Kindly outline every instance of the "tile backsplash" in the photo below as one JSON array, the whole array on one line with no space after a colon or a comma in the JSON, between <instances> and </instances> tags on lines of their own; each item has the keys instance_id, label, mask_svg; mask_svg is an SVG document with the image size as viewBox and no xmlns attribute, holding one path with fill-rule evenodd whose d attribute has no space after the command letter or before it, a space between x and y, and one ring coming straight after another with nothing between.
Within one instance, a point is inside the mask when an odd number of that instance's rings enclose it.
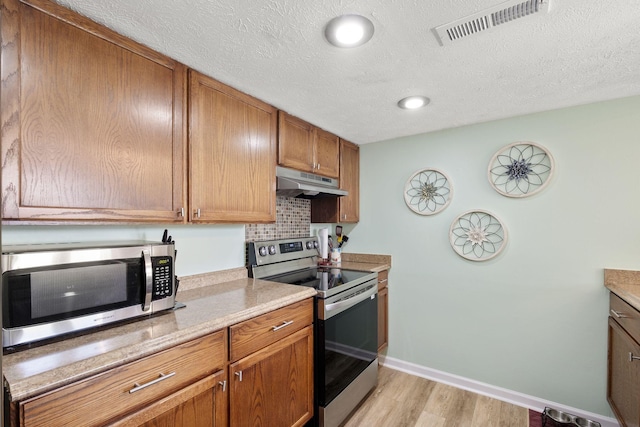
<instances>
[{"instance_id":1,"label":"tile backsplash","mask_svg":"<svg viewBox=\"0 0 640 427\"><path fill-rule=\"evenodd\" d=\"M247 224L245 227L245 240L248 241L281 239L284 238L305 237L310 235L311 213L311 200L305 199L282 197L276 197L276 224Z\"/></svg>"}]
</instances>

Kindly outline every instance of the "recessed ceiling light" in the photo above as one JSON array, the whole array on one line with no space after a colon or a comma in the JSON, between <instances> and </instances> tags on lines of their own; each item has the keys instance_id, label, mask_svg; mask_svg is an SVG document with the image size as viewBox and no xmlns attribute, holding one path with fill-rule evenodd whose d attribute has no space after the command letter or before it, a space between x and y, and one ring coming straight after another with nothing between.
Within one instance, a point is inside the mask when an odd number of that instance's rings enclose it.
<instances>
[{"instance_id":1,"label":"recessed ceiling light","mask_svg":"<svg viewBox=\"0 0 640 427\"><path fill-rule=\"evenodd\" d=\"M417 109L425 106L431 102L429 98L422 96L412 96L401 99L397 104L400 108L407 109Z\"/></svg>"},{"instance_id":2,"label":"recessed ceiling light","mask_svg":"<svg viewBox=\"0 0 640 427\"><path fill-rule=\"evenodd\" d=\"M330 20L325 29L325 37L331 44L338 47L347 48L361 46L370 40L374 32L374 27L371 21L364 17L359 15L343 15Z\"/></svg>"}]
</instances>

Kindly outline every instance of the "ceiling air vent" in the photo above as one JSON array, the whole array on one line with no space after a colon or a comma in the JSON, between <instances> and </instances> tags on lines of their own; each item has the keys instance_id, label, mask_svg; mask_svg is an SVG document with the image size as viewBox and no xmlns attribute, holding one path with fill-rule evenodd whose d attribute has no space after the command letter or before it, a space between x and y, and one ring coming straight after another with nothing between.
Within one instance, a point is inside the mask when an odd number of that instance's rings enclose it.
<instances>
[{"instance_id":1,"label":"ceiling air vent","mask_svg":"<svg viewBox=\"0 0 640 427\"><path fill-rule=\"evenodd\" d=\"M550 0L516 0L500 4L494 7L437 27L433 29L441 45L444 45L489 29L496 26L530 15L538 13L548 13Z\"/></svg>"}]
</instances>

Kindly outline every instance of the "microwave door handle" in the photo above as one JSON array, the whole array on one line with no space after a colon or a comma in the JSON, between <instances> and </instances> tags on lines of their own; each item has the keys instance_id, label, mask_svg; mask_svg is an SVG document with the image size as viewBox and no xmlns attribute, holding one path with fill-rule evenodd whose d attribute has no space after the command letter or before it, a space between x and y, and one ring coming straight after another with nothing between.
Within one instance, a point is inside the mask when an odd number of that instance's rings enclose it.
<instances>
[{"instance_id":1,"label":"microwave door handle","mask_svg":"<svg viewBox=\"0 0 640 427\"><path fill-rule=\"evenodd\" d=\"M143 307L143 311L147 312L150 308L152 296L152 289L153 277L152 264L150 254L148 250L143 250L142 254L144 262L145 289L145 293Z\"/></svg>"}]
</instances>

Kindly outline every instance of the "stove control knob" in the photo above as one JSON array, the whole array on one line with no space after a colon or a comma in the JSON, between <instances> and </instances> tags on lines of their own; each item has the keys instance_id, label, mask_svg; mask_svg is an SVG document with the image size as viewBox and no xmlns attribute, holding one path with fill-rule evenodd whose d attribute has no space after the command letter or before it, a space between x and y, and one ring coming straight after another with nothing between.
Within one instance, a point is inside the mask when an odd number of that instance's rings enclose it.
<instances>
[{"instance_id":1,"label":"stove control knob","mask_svg":"<svg viewBox=\"0 0 640 427\"><path fill-rule=\"evenodd\" d=\"M316 250L318 247L318 241L315 241L314 239L313 244L313 246Z\"/></svg>"},{"instance_id":2,"label":"stove control knob","mask_svg":"<svg viewBox=\"0 0 640 427\"><path fill-rule=\"evenodd\" d=\"M268 249L270 255L275 255L276 253L276 249L275 245L270 245Z\"/></svg>"},{"instance_id":3,"label":"stove control knob","mask_svg":"<svg viewBox=\"0 0 640 427\"><path fill-rule=\"evenodd\" d=\"M263 246L259 248L259 255L262 256L266 256L267 254L267 248L264 246Z\"/></svg>"},{"instance_id":4,"label":"stove control knob","mask_svg":"<svg viewBox=\"0 0 640 427\"><path fill-rule=\"evenodd\" d=\"M313 241L307 241L306 244L306 248L309 249L313 249Z\"/></svg>"}]
</instances>

